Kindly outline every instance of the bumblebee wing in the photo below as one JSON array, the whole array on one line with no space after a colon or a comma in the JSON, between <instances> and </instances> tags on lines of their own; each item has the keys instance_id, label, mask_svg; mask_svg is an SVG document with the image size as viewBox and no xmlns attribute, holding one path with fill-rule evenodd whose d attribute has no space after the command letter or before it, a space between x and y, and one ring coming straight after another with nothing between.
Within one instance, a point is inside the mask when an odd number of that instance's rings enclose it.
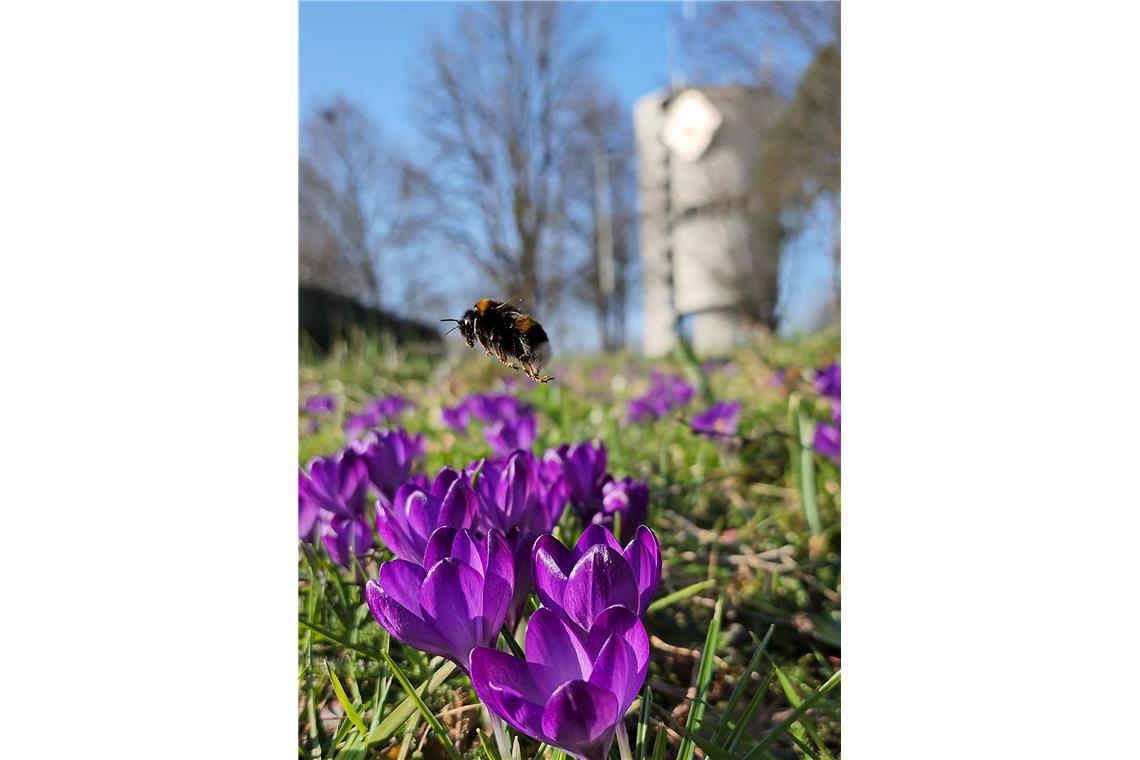
<instances>
[{"instance_id":1,"label":"bumblebee wing","mask_svg":"<svg viewBox=\"0 0 1140 760\"><path fill-rule=\"evenodd\" d=\"M511 304L516 304L526 300L526 296L520 293L512 296L508 299L497 306L496 309L501 311L507 308Z\"/></svg>"}]
</instances>

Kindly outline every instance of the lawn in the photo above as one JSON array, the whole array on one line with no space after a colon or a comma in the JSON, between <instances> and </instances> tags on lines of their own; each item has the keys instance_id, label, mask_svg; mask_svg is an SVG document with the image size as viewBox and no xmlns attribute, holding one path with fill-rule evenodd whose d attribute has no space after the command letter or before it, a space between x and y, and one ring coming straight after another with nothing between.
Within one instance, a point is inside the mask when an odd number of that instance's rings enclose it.
<instances>
[{"instance_id":1,"label":"lawn","mask_svg":"<svg viewBox=\"0 0 1140 760\"><path fill-rule=\"evenodd\" d=\"M683 351L669 359L652 361L630 354L553 361L554 382L538 386L476 351L454 352L356 341L320 358L302 350L299 414L302 514L317 515L305 483L311 460L319 469L343 450L373 451L406 430L411 474L370 475L354 494L366 493L353 530L322 511L299 544L299 756L340 758L481 756L564 757L562 750L491 720L463 668L392 638L370 610L364 587L395 554L376 527L377 497L403 505L416 482L429 491L442 468L454 468L494 499L494 478L505 478L505 456L517 446L530 451L545 499L572 502L553 516L552 536L572 548L589 521L603 524L625 546L641 522L655 534L661 562L660 581L640 616L649 641L647 673L612 742L595 749L615 757L838 757L840 736L840 478L838 462L838 374L831 389L824 368L839 361L839 332L832 330L795 343L758 339L727 360L700 362ZM496 642L502 652L519 652L541 600L536 593L520 597L516 641L507 641L508 625ZM608 475L603 493L595 471L580 488L569 452L589 453ZM638 515L639 488L648 487L647 513ZM565 470L565 487L556 493L554 479ZM531 539L515 554L528 557Z\"/></svg>"}]
</instances>

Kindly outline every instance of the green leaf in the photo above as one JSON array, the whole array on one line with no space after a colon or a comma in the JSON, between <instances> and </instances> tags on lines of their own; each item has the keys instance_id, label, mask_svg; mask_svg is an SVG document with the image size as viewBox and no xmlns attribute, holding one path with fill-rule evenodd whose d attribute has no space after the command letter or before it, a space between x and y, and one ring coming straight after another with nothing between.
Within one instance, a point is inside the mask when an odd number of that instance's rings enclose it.
<instances>
[{"instance_id":1,"label":"green leaf","mask_svg":"<svg viewBox=\"0 0 1140 760\"><path fill-rule=\"evenodd\" d=\"M714 670L716 645L719 640L724 601L722 596L717 601L712 621L707 633L696 680L695 699L691 705L685 726L694 732L702 718L713 671ZM678 760L692 760L696 746L690 735L686 734L678 751Z\"/></svg>"},{"instance_id":2,"label":"green leaf","mask_svg":"<svg viewBox=\"0 0 1140 760\"><path fill-rule=\"evenodd\" d=\"M483 730L477 728L476 733L483 750L489 760L501 760L498 752L488 738L482 731Z\"/></svg>"},{"instance_id":3,"label":"green leaf","mask_svg":"<svg viewBox=\"0 0 1140 760\"><path fill-rule=\"evenodd\" d=\"M707 579L693 584L652 602L647 608L646 612L653 612L662 609L710 588L715 585L715 580L711 579Z\"/></svg>"},{"instance_id":4,"label":"green leaf","mask_svg":"<svg viewBox=\"0 0 1140 760\"><path fill-rule=\"evenodd\" d=\"M816 691L803 700L793 713L763 738L757 746L745 756L743 760L751 760L756 757L781 736L788 731L791 725L795 723L820 699L834 688L841 681L841 670L838 670Z\"/></svg>"},{"instance_id":5,"label":"green leaf","mask_svg":"<svg viewBox=\"0 0 1140 760\"><path fill-rule=\"evenodd\" d=\"M747 667L741 676L731 694L724 711L725 720L720 723L714 731L712 738L714 742L721 740L721 735L728 731L730 721L738 703L744 692L746 685L750 683L752 674L757 668L770 640L775 628L774 624L769 626L769 628L764 637L756 649Z\"/></svg>"},{"instance_id":6,"label":"green leaf","mask_svg":"<svg viewBox=\"0 0 1140 760\"><path fill-rule=\"evenodd\" d=\"M802 701L798 692L787 676L778 666L770 655L768 658L779 682L786 698L793 707L798 707ZM829 757L825 747L809 717L805 715L801 721L802 728L820 750Z\"/></svg>"},{"instance_id":7,"label":"green leaf","mask_svg":"<svg viewBox=\"0 0 1140 760\"><path fill-rule=\"evenodd\" d=\"M664 724L659 724L655 738L652 756L652 760L664 760L667 747L667 739L666 728Z\"/></svg>"},{"instance_id":8,"label":"green leaf","mask_svg":"<svg viewBox=\"0 0 1140 760\"><path fill-rule=\"evenodd\" d=\"M428 723L436 734L439 740L454 760L463 760L461 755L446 731L415 689L402 671L388 653L382 651L381 655L393 674L408 694L423 717Z\"/></svg>"},{"instance_id":9,"label":"green leaf","mask_svg":"<svg viewBox=\"0 0 1140 760\"><path fill-rule=\"evenodd\" d=\"M378 659L376 654L360 647L352 643L335 633L314 624L304 619L298 618L299 625L310 630L324 638L345 648L353 651L372 660Z\"/></svg>"},{"instance_id":10,"label":"green leaf","mask_svg":"<svg viewBox=\"0 0 1140 760\"><path fill-rule=\"evenodd\" d=\"M332 684L334 692L345 711L345 715L352 724L360 733L363 736L367 734L367 729L361 717L353 706L342 685L336 674L325 660L325 667Z\"/></svg>"},{"instance_id":11,"label":"green leaf","mask_svg":"<svg viewBox=\"0 0 1140 760\"><path fill-rule=\"evenodd\" d=\"M526 659L525 654L512 633L508 627L504 625L501 631L501 636L505 640L508 647L515 656L523 660Z\"/></svg>"},{"instance_id":12,"label":"green leaf","mask_svg":"<svg viewBox=\"0 0 1140 760\"><path fill-rule=\"evenodd\" d=\"M645 760L647 748L646 743L648 730L648 726L653 704L652 691L651 687L647 685L646 686L641 699L636 736L636 747L635 754L636 760Z\"/></svg>"},{"instance_id":13,"label":"green leaf","mask_svg":"<svg viewBox=\"0 0 1140 760\"><path fill-rule=\"evenodd\" d=\"M368 734L366 740L368 744L385 741L394 736L402 724L416 712L416 704L410 695L386 716L379 726ZM414 691L421 695L435 690L447 679L456 668L454 663L446 661L437 671ZM388 658L387 653L382 652L382 657Z\"/></svg>"}]
</instances>

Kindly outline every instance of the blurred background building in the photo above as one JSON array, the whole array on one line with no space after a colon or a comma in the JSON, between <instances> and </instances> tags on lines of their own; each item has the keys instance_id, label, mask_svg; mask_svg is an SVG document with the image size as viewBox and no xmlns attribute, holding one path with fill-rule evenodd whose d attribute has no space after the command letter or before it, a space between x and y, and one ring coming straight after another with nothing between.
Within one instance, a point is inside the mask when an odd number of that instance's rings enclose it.
<instances>
[{"instance_id":1,"label":"blurred background building","mask_svg":"<svg viewBox=\"0 0 1140 760\"><path fill-rule=\"evenodd\" d=\"M767 129L776 120L781 102L768 87L731 86L694 88L647 95L636 102L634 115L637 149L644 320L643 349L649 356L671 352L683 325L698 353L716 353L731 350L743 336L743 328L752 322L774 328L777 297L778 252L763 248L751 216L758 201L752 182Z\"/></svg>"}]
</instances>

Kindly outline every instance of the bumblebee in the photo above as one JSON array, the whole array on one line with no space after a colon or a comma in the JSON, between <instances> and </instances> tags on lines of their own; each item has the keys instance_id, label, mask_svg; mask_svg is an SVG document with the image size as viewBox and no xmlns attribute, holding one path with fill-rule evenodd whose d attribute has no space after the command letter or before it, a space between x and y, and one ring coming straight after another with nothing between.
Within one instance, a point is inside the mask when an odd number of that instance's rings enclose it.
<instances>
[{"instance_id":1,"label":"bumblebee","mask_svg":"<svg viewBox=\"0 0 1140 760\"><path fill-rule=\"evenodd\" d=\"M458 329L468 346L473 348L477 339L487 355L495 355L501 363L525 374L536 382L545 383L556 378L549 376L542 376L538 373L551 357L550 343L544 328L532 317L511 306L513 299L503 302L485 298L479 301L458 319L443 319L442 322L455 322L457 326L448 332ZM516 359L518 364L512 363L511 358Z\"/></svg>"}]
</instances>

